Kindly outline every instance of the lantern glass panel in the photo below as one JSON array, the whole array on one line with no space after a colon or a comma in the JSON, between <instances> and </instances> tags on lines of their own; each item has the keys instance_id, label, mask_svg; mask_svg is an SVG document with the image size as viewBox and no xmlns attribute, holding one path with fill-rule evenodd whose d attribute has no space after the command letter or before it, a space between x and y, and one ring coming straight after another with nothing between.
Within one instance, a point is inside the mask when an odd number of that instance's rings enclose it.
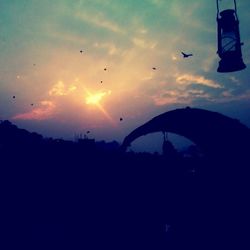
<instances>
[{"instance_id":1,"label":"lantern glass panel","mask_svg":"<svg viewBox=\"0 0 250 250\"><path fill-rule=\"evenodd\" d=\"M236 49L237 40L236 36L234 32L223 32L222 35L221 43L222 45L222 53L226 52L227 51L235 51Z\"/></svg>"}]
</instances>

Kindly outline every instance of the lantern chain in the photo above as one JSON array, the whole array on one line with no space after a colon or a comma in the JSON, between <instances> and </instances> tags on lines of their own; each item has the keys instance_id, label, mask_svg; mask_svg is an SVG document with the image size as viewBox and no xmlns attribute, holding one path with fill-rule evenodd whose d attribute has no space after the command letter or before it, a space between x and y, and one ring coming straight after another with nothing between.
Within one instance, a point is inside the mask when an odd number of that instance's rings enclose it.
<instances>
[{"instance_id":1,"label":"lantern chain","mask_svg":"<svg viewBox=\"0 0 250 250\"><path fill-rule=\"evenodd\" d=\"M219 19L219 2L218 1L220 0L216 0L217 4L217 19Z\"/></svg>"}]
</instances>

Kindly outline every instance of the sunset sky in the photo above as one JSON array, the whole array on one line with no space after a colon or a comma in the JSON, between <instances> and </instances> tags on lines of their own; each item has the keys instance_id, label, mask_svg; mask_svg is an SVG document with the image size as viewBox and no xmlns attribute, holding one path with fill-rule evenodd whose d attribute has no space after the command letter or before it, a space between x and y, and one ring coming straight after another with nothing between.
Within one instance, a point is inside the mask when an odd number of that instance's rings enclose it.
<instances>
[{"instance_id":1,"label":"sunset sky","mask_svg":"<svg viewBox=\"0 0 250 250\"><path fill-rule=\"evenodd\" d=\"M250 127L250 37L249 21L250 5L249 0L238 0L237 3L241 34L243 59L247 67L245 70L233 73L216 73L219 59L217 55L216 1L206 0L74 0L0 0L0 119L7 119L22 128L39 133L46 137L73 139L75 134L90 132L89 137L101 140L122 142L123 138L135 128L157 115L175 108L188 106L203 108L223 113L239 120ZM233 8L233 0L220 0L221 8ZM193 53L193 57L183 59L181 52Z\"/></svg>"}]
</instances>

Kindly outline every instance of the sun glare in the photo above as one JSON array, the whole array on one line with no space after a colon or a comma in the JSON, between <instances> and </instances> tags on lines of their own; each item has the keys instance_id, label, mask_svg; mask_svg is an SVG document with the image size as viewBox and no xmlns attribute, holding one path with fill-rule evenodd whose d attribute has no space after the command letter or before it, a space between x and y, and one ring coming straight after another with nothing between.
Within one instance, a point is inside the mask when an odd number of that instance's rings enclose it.
<instances>
[{"instance_id":1,"label":"sun glare","mask_svg":"<svg viewBox=\"0 0 250 250\"><path fill-rule=\"evenodd\" d=\"M100 92L102 93L92 94L88 94L88 96L86 98L86 104L89 104L98 105L102 99L106 94L105 92Z\"/></svg>"},{"instance_id":2,"label":"sun glare","mask_svg":"<svg viewBox=\"0 0 250 250\"><path fill-rule=\"evenodd\" d=\"M89 91L86 88L85 90L87 95L85 99L86 104L89 105L95 105L105 116L115 127L116 125L116 124L110 115L104 108L100 103L104 96L112 94L110 90L106 92L101 92L94 94L93 94Z\"/></svg>"}]
</instances>

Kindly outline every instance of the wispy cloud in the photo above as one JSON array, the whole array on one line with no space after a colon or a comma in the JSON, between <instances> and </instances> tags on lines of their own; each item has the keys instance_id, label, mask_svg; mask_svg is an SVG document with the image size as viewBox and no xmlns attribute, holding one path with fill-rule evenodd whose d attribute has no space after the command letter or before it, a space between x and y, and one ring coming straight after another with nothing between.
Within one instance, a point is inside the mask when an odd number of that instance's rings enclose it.
<instances>
[{"instance_id":1,"label":"wispy cloud","mask_svg":"<svg viewBox=\"0 0 250 250\"><path fill-rule=\"evenodd\" d=\"M55 105L52 101L45 100L40 102L41 106L42 107L35 108L32 110L28 112L15 115L12 119L21 120L44 120L50 118L53 114L56 106Z\"/></svg>"},{"instance_id":2,"label":"wispy cloud","mask_svg":"<svg viewBox=\"0 0 250 250\"><path fill-rule=\"evenodd\" d=\"M81 45L86 44L86 39L82 37L83 36L77 34L73 34L66 32L56 30L55 28L49 27L48 32L49 36L50 36L56 39L60 40L64 42L72 43Z\"/></svg>"},{"instance_id":3,"label":"wispy cloud","mask_svg":"<svg viewBox=\"0 0 250 250\"><path fill-rule=\"evenodd\" d=\"M68 87L66 86L65 85L62 81L58 81L49 91L49 95L52 96L65 96L75 91L78 88L74 85L69 85Z\"/></svg>"},{"instance_id":4,"label":"wispy cloud","mask_svg":"<svg viewBox=\"0 0 250 250\"><path fill-rule=\"evenodd\" d=\"M183 98L181 102L181 96L179 92L174 90L172 91L166 91L163 93L162 94L153 96L153 100L155 105L157 106L161 106L173 104L178 103L182 103L184 102ZM185 104L187 101L188 100L185 100Z\"/></svg>"},{"instance_id":5,"label":"wispy cloud","mask_svg":"<svg viewBox=\"0 0 250 250\"><path fill-rule=\"evenodd\" d=\"M150 2L153 4L158 6L164 3L162 0L151 0Z\"/></svg>"},{"instance_id":6,"label":"wispy cloud","mask_svg":"<svg viewBox=\"0 0 250 250\"><path fill-rule=\"evenodd\" d=\"M222 103L236 101L250 100L250 90L248 90L244 93L236 95L232 93L233 92L229 90L227 91L223 91L221 95L221 97L214 101L217 103Z\"/></svg>"},{"instance_id":7,"label":"wispy cloud","mask_svg":"<svg viewBox=\"0 0 250 250\"><path fill-rule=\"evenodd\" d=\"M164 91L158 95L154 95L153 98L154 104L157 106L161 106L173 104L189 104L193 102L195 100L199 98L200 99L210 99L211 95L202 90L197 90L193 89L187 90L182 89L184 90L178 89L180 90L175 89L177 90L168 90Z\"/></svg>"},{"instance_id":8,"label":"wispy cloud","mask_svg":"<svg viewBox=\"0 0 250 250\"><path fill-rule=\"evenodd\" d=\"M79 12L76 14L76 18L78 18L97 27L106 29L115 33L125 33L125 30L121 28L118 24L107 19L103 14L99 12L90 14L85 12Z\"/></svg>"},{"instance_id":9,"label":"wispy cloud","mask_svg":"<svg viewBox=\"0 0 250 250\"><path fill-rule=\"evenodd\" d=\"M147 40L143 39L140 38L135 37L133 38L132 39L133 44L141 48L146 49L154 49L156 47L157 43L158 42L145 41Z\"/></svg>"},{"instance_id":10,"label":"wispy cloud","mask_svg":"<svg viewBox=\"0 0 250 250\"><path fill-rule=\"evenodd\" d=\"M210 72L212 70L214 63L217 59L215 54L214 54L212 50L211 50L210 54L206 55L202 62L201 63L201 68L206 72Z\"/></svg>"},{"instance_id":11,"label":"wispy cloud","mask_svg":"<svg viewBox=\"0 0 250 250\"><path fill-rule=\"evenodd\" d=\"M184 74L176 77L176 82L179 84L184 85L197 84L202 85L213 88L224 88L220 84L210 79L206 79L204 76L198 75Z\"/></svg>"},{"instance_id":12,"label":"wispy cloud","mask_svg":"<svg viewBox=\"0 0 250 250\"><path fill-rule=\"evenodd\" d=\"M94 47L99 49L103 49L107 50L108 54L111 55L115 55L119 53L119 50L117 46L113 43L108 42L104 43L96 42L93 44Z\"/></svg>"},{"instance_id":13,"label":"wispy cloud","mask_svg":"<svg viewBox=\"0 0 250 250\"><path fill-rule=\"evenodd\" d=\"M240 84L240 80L234 76L229 76L228 78L234 83L238 84L236 85Z\"/></svg>"},{"instance_id":14,"label":"wispy cloud","mask_svg":"<svg viewBox=\"0 0 250 250\"><path fill-rule=\"evenodd\" d=\"M138 31L138 33L144 35L148 33L148 30L147 29L143 27L144 28L139 28Z\"/></svg>"}]
</instances>

